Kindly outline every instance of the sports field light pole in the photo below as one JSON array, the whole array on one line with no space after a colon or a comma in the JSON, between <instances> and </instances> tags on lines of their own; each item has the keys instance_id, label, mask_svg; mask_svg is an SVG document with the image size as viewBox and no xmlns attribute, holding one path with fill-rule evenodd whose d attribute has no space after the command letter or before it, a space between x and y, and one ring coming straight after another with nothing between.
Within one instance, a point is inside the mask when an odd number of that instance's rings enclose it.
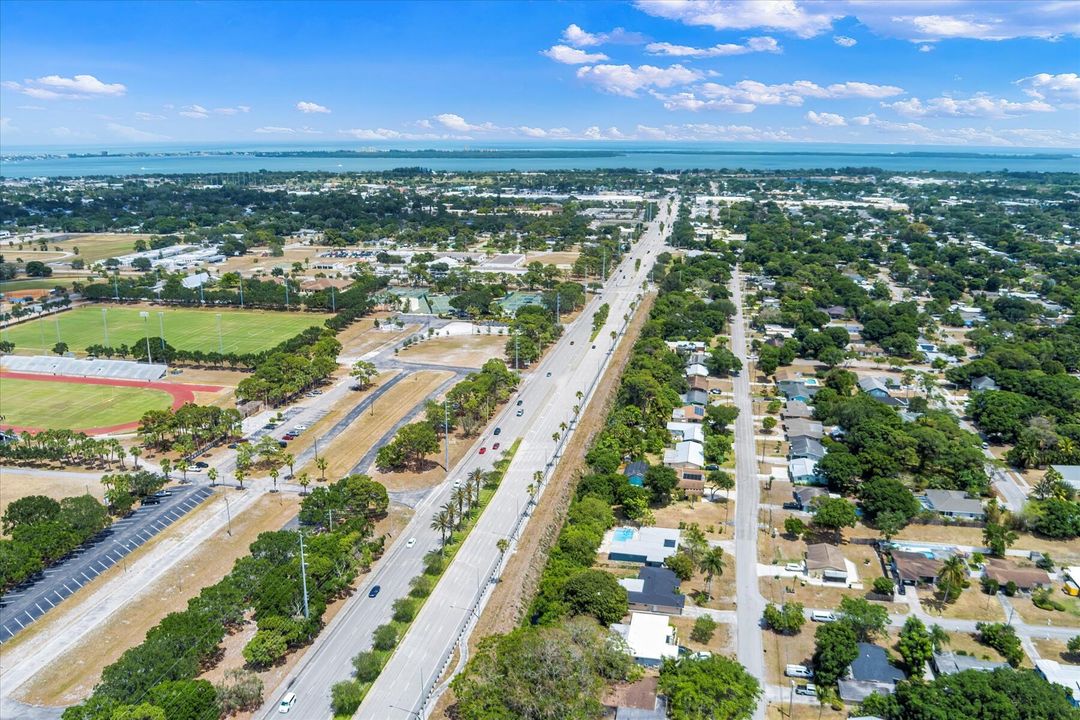
<instances>
[{"instance_id":1,"label":"sports field light pole","mask_svg":"<svg viewBox=\"0 0 1080 720\"><path fill-rule=\"evenodd\" d=\"M107 309L103 307L102 309L102 315L104 331L104 345L107 346L109 345L108 333L107 320Z\"/></svg>"},{"instance_id":2,"label":"sports field light pole","mask_svg":"<svg viewBox=\"0 0 1080 720\"><path fill-rule=\"evenodd\" d=\"M239 284L240 304L242 310L244 306L242 275L238 269L237 273L239 280Z\"/></svg>"},{"instance_id":3,"label":"sports field light pole","mask_svg":"<svg viewBox=\"0 0 1080 720\"><path fill-rule=\"evenodd\" d=\"M165 336L163 324L163 312L159 312L157 313L159 320L159 328L160 334L161 348L164 355L165 348Z\"/></svg>"},{"instance_id":4,"label":"sports field light pole","mask_svg":"<svg viewBox=\"0 0 1080 720\"><path fill-rule=\"evenodd\" d=\"M59 319L58 315L54 314L54 320L56 329L57 337L57 342L58 344L62 342L60 330Z\"/></svg>"},{"instance_id":5,"label":"sports field light pole","mask_svg":"<svg viewBox=\"0 0 1080 720\"><path fill-rule=\"evenodd\" d=\"M140 316L144 321L144 328L146 345L148 356L148 364L152 364L152 358L148 333L148 326L149 312L145 311L140 311Z\"/></svg>"},{"instance_id":6,"label":"sports field light pole","mask_svg":"<svg viewBox=\"0 0 1080 720\"><path fill-rule=\"evenodd\" d=\"M224 355L223 348L222 334L221 327L221 314L216 312L216 322L219 339L219 353Z\"/></svg>"}]
</instances>

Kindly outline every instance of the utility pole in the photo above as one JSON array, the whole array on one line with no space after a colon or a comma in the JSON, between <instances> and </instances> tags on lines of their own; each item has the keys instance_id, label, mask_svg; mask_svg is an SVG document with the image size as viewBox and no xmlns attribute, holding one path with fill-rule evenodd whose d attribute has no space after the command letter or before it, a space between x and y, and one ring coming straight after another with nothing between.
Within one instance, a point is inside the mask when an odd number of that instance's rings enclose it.
<instances>
[{"instance_id":1,"label":"utility pole","mask_svg":"<svg viewBox=\"0 0 1080 720\"><path fill-rule=\"evenodd\" d=\"M336 300L335 287L331 285L330 291L331 289L332 312L336 313Z\"/></svg>"},{"instance_id":2,"label":"utility pole","mask_svg":"<svg viewBox=\"0 0 1080 720\"><path fill-rule=\"evenodd\" d=\"M216 322L219 339L219 353L223 355L223 344L221 326L221 314L217 312L216 317Z\"/></svg>"},{"instance_id":3,"label":"utility pole","mask_svg":"<svg viewBox=\"0 0 1080 720\"><path fill-rule=\"evenodd\" d=\"M240 304L242 310L244 306L243 286L242 281L242 275L239 270L237 272L239 280L239 284Z\"/></svg>"},{"instance_id":4,"label":"utility pole","mask_svg":"<svg viewBox=\"0 0 1080 720\"><path fill-rule=\"evenodd\" d=\"M150 346L148 332L148 324L149 312L145 311L141 311L140 316L144 321L144 327L145 339L148 357L148 364L152 364L152 359Z\"/></svg>"},{"instance_id":5,"label":"utility pole","mask_svg":"<svg viewBox=\"0 0 1080 720\"><path fill-rule=\"evenodd\" d=\"M165 337L163 325L163 312L158 311L159 323L159 328L160 334L161 348L164 354L165 346Z\"/></svg>"},{"instance_id":6,"label":"utility pole","mask_svg":"<svg viewBox=\"0 0 1080 720\"><path fill-rule=\"evenodd\" d=\"M114 275L114 300L119 301L118 282L118 270Z\"/></svg>"},{"instance_id":7,"label":"utility pole","mask_svg":"<svg viewBox=\"0 0 1080 720\"><path fill-rule=\"evenodd\" d=\"M602 248L602 280L606 281L607 277L606 276L606 248Z\"/></svg>"},{"instance_id":8,"label":"utility pole","mask_svg":"<svg viewBox=\"0 0 1080 720\"><path fill-rule=\"evenodd\" d=\"M445 456L444 466L448 477L450 472L449 459L449 442L448 419L448 398L444 397L444 434Z\"/></svg>"},{"instance_id":9,"label":"utility pole","mask_svg":"<svg viewBox=\"0 0 1080 720\"><path fill-rule=\"evenodd\" d=\"M557 291L556 300L556 308L557 322L561 321L561 310L560 306L561 296Z\"/></svg>"},{"instance_id":10,"label":"utility pole","mask_svg":"<svg viewBox=\"0 0 1080 720\"><path fill-rule=\"evenodd\" d=\"M107 320L107 310L103 306L102 311L102 315L104 331L104 345L107 346L109 345L108 333Z\"/></svg>"},{"instance_id":11,"label":"utility pole","mask_svg":"<svg viewBox=\"0 0 1080 720\"><path fill-rule=\"evenodd\" d=\"M205 302L203 285L200 284L199 288L200 300L200 304L205 306Z\"/></svg>"},{"instance_id":12,"label":"utility pole","mask_svg":"<svg viewBox=\"0 0 1080 720\"><path fill-rule=\"evenodd\" d=\"M304 549L304 540L302 532L299 534L300 538L300 550L301 568L304 610L305 619L309 619L309 612L308 595L306 579L306 565Z\"/></svg>"},{"instance_id":13,"label":"utility pole","mask_svg":"<svg viewBox=\"0 0 1080 720\"><path fill-rule=\"evenodd\" d=\"M54 314L54 320L56 329L57 339L58 343L62 342L59 323L59 316Z\"/></svg>"},{"instance_id":14,"label":"utility pole","mask_svg":"<svg viewBox=\"0 0 1080 720\"><path fill-rule=\"evenodd\" d=\"M515 362L515 370L519 370L519 341L517 331L515 327L514 336Z\"/></svg>"},{"instance_id":15,"label":"utility pole","mask_svg":"<svg viewBox=\"0 0 1080 720\"><path fill-rule=\"evenodd\" d=\"M229 504L228 496L223 496L225 501L227 514L228 526L228 531L227 531L230 536L232 535L231 524L231 512Z\"/></svg>"},{"instance_id":16,"label":"utility pole","mask_svg":"<svg viewBox=\"0 0 1080 720\"><path fill-rule=\"evenodd\" d=\"M285 297L286 311L289 307L289 287L288 278L286 277L284 281L285 293Z\"/></svg>"}]
</instances>

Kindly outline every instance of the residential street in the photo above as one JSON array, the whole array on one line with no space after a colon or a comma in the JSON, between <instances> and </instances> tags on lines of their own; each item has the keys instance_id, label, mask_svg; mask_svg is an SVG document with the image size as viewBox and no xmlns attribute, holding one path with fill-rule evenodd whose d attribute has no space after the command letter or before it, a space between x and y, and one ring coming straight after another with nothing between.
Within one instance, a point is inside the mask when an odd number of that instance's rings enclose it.
<instances>
[{"instance_id":1,"label":"residential street","mask_svg":"<svg viewBox=\"0 0 1080 720\"><path fill-rule=\"evenodd\" d=\"M735 267L729 287L731 298L736 307L736 314L731 325L731 349L742 363L744 369L733 378L734 402L739 411L735 422L736 496L736 581L737 603L736 645L738 660L752 676L761 679L765 677L764 650L760 625L765 603L760 591L757 569L757 537L759 532L758 513L760 493L754 438L754 424L750 385L752 371L748 357L740 270ZM765 715L765 703L761 702L755 714L755 720L762 720Z\"/></svg>"}]
</instances>

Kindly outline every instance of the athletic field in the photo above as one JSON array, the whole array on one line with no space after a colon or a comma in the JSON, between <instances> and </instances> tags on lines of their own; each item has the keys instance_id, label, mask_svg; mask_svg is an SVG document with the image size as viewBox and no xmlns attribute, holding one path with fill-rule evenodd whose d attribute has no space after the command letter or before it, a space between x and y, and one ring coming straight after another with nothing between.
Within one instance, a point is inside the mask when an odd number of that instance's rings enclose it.
<instances>
[{"instance_id":1,"label":"athletic field","mask_svg":"<svg viewBox=\"0 0 1080 720\"><path fill-rule=\"evenodd\" d=\"M163 326L165 340L176 349L248 353L269 349L309 327L323 324L328 314L229 309L211 310L129 306L87 306L3 329L0 337L15 343L17 353L48 354L59 340L67 343L71 351L82 354L89 345L100 344L116 347L122 344L130 346L148 336L159 337ZM140 311L149 312L148 320L140 317ZM218 316L220 314L220 345Z\"/></svg>"},{"instance_id":2,"label":"athletic field","mask_svg":"<svg viewBox=\"0 0 1080 720\"><path fill-rule=\"evenodd\" d=\"M166 409L173 405L173 397L168 392L148 388L17 379L0 375L0 413L3 417L3 426L24 429L38 429L43 428L85 430L121 425L138 421L144 412L153 409Z\"/></svg>"}]
</instances>

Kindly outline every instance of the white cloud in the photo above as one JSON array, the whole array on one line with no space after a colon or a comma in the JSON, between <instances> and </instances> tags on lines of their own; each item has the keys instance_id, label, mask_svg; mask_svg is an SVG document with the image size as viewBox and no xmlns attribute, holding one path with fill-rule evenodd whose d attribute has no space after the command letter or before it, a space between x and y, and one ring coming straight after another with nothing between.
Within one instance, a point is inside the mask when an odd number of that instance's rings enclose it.
<instances>
[{"instance_id":1,"label":"white cloud","mask_svg":"<svg viewBox=\"0 0 1080 720\"><path fill-rule=\"evenodd\" d=\"M242 113L246 113L250 112L250 107L241 105L234 107L226 107L216 108L211 111L215 114L230 116L236 115Z\"/></svg>"},{"instance_id":2,"label":"white cloud","mask_svg":"<svg viewBox=\"0 0 1080 720\"><path fill-rule=\"evenodd\" d=\"M296 130L290 127L274 126L262 126L254 130L255 133L262 134L294 134Z\"/></svg>"},{"instance_id":3,"label":"white cloud","mask_svg":"<svg viewBox=\"0 0 1080 720\"><path fill-rule=\"evenodd\" d=\"M623 28L618 27L607 33L591 33L584 30L576 24L571 24L562 32L562 39L565 43L579 48L588 47L604 44L639 44L645 41L644 36L639 33L628 31Z\"/></svg>"},{"instance_id":4,"label":"white cloud","mask_svg":"<svg viewBox=\"0 0 1080 720\"><path fill-rule=\"evenodd\" d=\"M135 112L136 119L145 121L162 120L167 119L163 115L145 112Z\"/></svg>"},{"instance_id":5,"label":"white cloud","mask_svg":"<svg viewBox=\"0 0 1080 720\"><path fill-rule=\"evenodd\" d=\"M477 132L492 132L500 129L499 127L489 122L478 124L471 124L459 115L448 113L437 115L432 119L451 131L462 133Z\"/></svg>"},{"instance_id":6,"label":"white cloud","mask_svg":"<svg viewBox=\"0 0 1080 720\"><path fill-rule=\"evenodd\" d=\"M817 125L831 127L843 126L847 125L846 119L842 116L834 113L809 111L806 115L806 119L812 123Z\"/></svg>"},{"instance_id":7,"label":"white cloud","mask_svg":"<svg viewBox=\"0 0 1080 720\"><path fill-rule=\"evenodd\" d=\"M27 111L43 111L47 109L43 106L31 105L19 105L16 109Z\"/></svg>"},{"instance_id":8,"label":"white cloud","mask_svg":"<svg viewBox=\"0 0 1080 720\"><path fill-rule=\"evenodd\" d=\"M438 139L445 136L440 136L434 133L417 134L413 133L407 133L385 128L366 129L362 128L338 130L339 133L359 140L398 140L421 139Z\"/></svg>"},{"instance_id":9,"label":"white cloud","mask_svg":"<svg viewBox=\"0 0 1080 720\"><path fill-rule=\"evenodd\" d=\"M747 113L752 112L756 109L756 105L749 103L738 102L730 98L712 99L704 99L697 97L694 92L684 92L667 95L653 91L649 91L652 96L662 101L665 108L670 111L677 111L682 110L694 112L703 111L716 111L738 113Z\"/></svg>"},{"instance_id":10,"label":"white cloud","mask_svg":"<svg viewBox=\"0 0 1080 720\"><path fill-rule=\"evenodd\" d=\"M864 126L868 125L876 118L876 114L871 113L863 116L856 116L851 118L850 120L853 125Z\"/></svg>"},{"instance_id":11,"label":"white cloud","mask_svg":"<svg viewBox=\"0 0 1080 720\"><path fill-rule=\"evenodd\" d=\"M106 124L106 129L115 136L128 141L138 142L166 140L171 139L167 136L142 130L126 125L111 122Z\"/></svg>"},{"instance_id":12,"label":"white cloud","mask_svg":"<svg viewBox=\"0 0 1080 720\"><path fill-rule=\"evenodd\" d=\"M935 48L931 45L925 44L918 47L919 53L927 53L932 52Z\"/></svg>"},{"instance_id":13,"label":"white cloud","mask_svg":"<svg viewBox=\"0 0 1080 720\"><path fill-rule=\"evenodd\" d=\"M834 43L842 47L851 47L857 44L857 40L853 38L846 36L836 35L838 36L833 36Z\"/></svg>"},{"instance_id":14,"label":"white cloud","mask_svg":"<svg viewBox=\"0 0 1080 720\"><path fill-rule=\"evenodd\" d=\"M1025 102L1017 102L982 94L970 98L962 99L942 96L923 101L917 98L882 104L900 114L909 117L972 117L1003 118L1039 112L1053 112L1055 108L1043 100L1037 99Z\"/></svg>"},{"instance_id":15,"label":"white cloud","mask_svg":"<svg viewBox=\"0 0 1080 720\"><path fill-rule=\"evenodd\" d=\"M678 21L688 25L710 27L716 30L744 30L754 28L762 28L790 33L803 38L812 37L830 29L834 19L841 17L844 13L828 11L829 4L801 4L793 0L637 0L636 7L650 15Z\"/></svg>"},{"instance_id":16,"label":"white cloud","mask_svg":"<svg viewBox=\"0 0 1080 720\"><path fill-rule=\"evenodd\" d=\"M0 117L0 133L7 132L17 132L18 128L11 124L11 118L7 117Z\"/></svg>"},{"instance_id":17,"label":"white cloud","mask_svg":"<svg viewBox=\"0 0 1080 720\"><path fill-rule=\"evenodd\" d=\"M636 97L639 91L650 87L663 88L689 84L702 78L701 72L676 64L665 68L646 65L635 67L628 65L604 65L586 66L578 69L577 77L587 83L594 85L603 92L628 97Z\"/></svg>"},{"instance_id":18,"label":"white cloud","mask_svg":"<svg viewBox=\"0 0 1080 720\"><path fill-rule=\"evenodd\" d=\"M558 62L566 64L581 64L597 62L609 59L608 56L602 53L590 53L567 45L557 44L546 50L541 51L542 54Z\"/></svg>"},{"instance_id":19,"label":"white cloud","mask_svg":"<svg viewBox=\"0 0 1080 720\"><path fill-rule=\"evenodd\" d=\"M209 111L204 107L198 104L194 105L184 106L179 113L182 116L197 119L206 119L209 115Z\"/></svg>"},{"instance_id":20,"label":"white cloud","mask_svg":"<svg viewBox=\"0 0 1080 720\"><path fill-rule=\"evenodd\" d=\"M314 113L328 114L332 111L327 107L313 102L305 101L298 101L296 104L296 109L303 113L309 114Z\"/></svg>"},{"instance_id":21,"label":"white cloud","mask_svg":"<svg viewBox=\"0 0 1080 720\"><path fill-rule=\"evenodd\" d=\"M1066 73L1058 74L1041 73L1028 77L1023 78L1014 83L1022 88L1025 93L1032 97L1039 99L1049 98L1069 102L1080 101L1080 76L1076 73Z\"/></svg>"},{"instance_id":22,"label":"white cloud","mask_svg":"<svg viewBox=\"0 0 1080 720\"><path fill-rule=\"evenodd\" d=\"M4 81L0 86L35 98L48 100L61 99L87 99L95 97L116 97L126 94L127 87L120 83L104 83L92 75L80 74L70 78L57 75L50 75L35 79L27 79L21 83L13 81Z\"/></svg>"},{"instance_id":23,"label":"white cloud","mask_svg":"<svg viewBox=\"0 0 1080 720\"><path fill-rule=\"evenodd\" d=\"M880 99L896 96L905 92L902 88L888 85L878 85L860 82L844 82L822 86L810 81L800 80L789 83L770 85L758 81L744 80L731 85L724 85L716 83L705 83L698 89L704 96L711 99L727 99L732 101L757 105L780 105L799 106L803 104L805 98L832 99L863 98Z\"/></svg>"},{"instance_id":24,"label":"white cloud","mask_svg":"<svg viewBox=\"0 0 1080 720\"><path fill-rule=\"evenodd\" d=\"M679 57L689 57L702 58L739 55L757 52L779 53L783 50L774 38L767 36L750 38L745 44L719 44L706 48L700 48L663 42L657 42L648 44L645 49L652 54Z\"/></svg>"}]
</instances>

